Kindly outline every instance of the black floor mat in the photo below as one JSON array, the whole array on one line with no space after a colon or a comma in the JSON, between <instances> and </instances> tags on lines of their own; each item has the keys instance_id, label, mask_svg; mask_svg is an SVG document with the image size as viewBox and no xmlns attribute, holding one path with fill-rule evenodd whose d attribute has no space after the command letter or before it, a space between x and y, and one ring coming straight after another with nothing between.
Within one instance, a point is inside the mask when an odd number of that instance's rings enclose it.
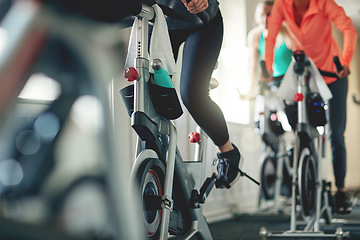
<instances>
[{"instance_id":1,"label":"black floor mat","mask_svg":"<svg viewBox=\"0 0 360 240\"><path fill-rule=\"evenodd\" d=\"M290 229L290 217L283 215L257 214L249 215L243 214L228 220L213 223L209 224L214 240L261 240L259 233L261 228L264 227L271 232L283 232ZM335 234L337 227L342 227L342 231L350 231L350 237L343 239L354 240L360 240L360 207L358 204L350 214L342 215L335 214L333 219L338 219L338 222L327 225L323 224L320 225L320 230L327 234ZM267 238L270 239L335 239L337 238Z\"/></svg>"}]
</instances>

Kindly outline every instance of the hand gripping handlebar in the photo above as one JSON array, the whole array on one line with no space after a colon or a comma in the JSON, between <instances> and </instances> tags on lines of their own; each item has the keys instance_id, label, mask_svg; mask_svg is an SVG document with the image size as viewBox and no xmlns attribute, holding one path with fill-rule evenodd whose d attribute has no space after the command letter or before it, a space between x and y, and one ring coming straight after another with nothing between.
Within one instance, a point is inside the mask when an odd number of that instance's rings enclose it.
<instances>
[{"instance_id":1,"label":"hand gripping handlebar","mask_svg":"<svg viewBox=\"0 0 360 240\"><path fill-rule=\"evenodd\" d=\"M209 20L209 16L207 12L203 11L199 13L197 13L197 16L201 19L203 23L205 23L209 22L210 18ZM193 0L186 0L187 2L188 3L189 3Z\"/></svg>"},{"instance_id":2,"label":"hand gripping handlebar","mask_svg":"<svg viewBox=\"0 0 360 240\"><path fill-rule=\"evenodd\" d=\"M339 56L334 56L333 59L334 63L335 63L337 71L340 72L343 70L343 66L342 66L338 57Z\"/></svg>"}]
</instances>

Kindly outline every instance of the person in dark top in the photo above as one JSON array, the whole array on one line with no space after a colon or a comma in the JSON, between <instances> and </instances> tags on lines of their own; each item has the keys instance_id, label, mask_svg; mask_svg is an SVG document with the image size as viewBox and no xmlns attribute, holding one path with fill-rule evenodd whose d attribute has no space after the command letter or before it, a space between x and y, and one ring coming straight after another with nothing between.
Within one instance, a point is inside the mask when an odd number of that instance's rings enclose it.
<instances>
[{"instance_id":1,"label":"person in dark top","mask_svg":"<svg viewBox=\"0 0 360 240\"><path fill-rule=\"evenodd\" d=\"M180 92L183 103L195 121L206 133L218 148L220 152L217 154L218 162L217 169L218 173L215 185L218 188L229 188L239 178L238 165L240 167L243 159L237 147L231 143L227 126L225 119L221 110L216 103L212 101L209 95L209 83L220 52L223 38L223 20L219 8L219 4L217 0L193 0L188 3L184 0L159 0L157 4L166 6L171 9L176 13L176 17L166 16L171 44L175 59L178 57L180 44L185 43L182 54L182 65L180 83ZM206 12L211 20L204 24L196 14L203 11Z\"/></svg>"}]
</instances>

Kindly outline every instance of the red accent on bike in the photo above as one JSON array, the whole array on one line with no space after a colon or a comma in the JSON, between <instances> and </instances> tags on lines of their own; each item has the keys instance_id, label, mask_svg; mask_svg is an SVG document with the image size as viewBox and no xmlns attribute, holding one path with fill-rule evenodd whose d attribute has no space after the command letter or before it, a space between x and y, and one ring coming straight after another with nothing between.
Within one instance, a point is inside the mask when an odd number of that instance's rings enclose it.
<instances>
[{"instance_id":1,"label":"red accent on bike","mask_svg":"<svg viewBox=\"0 0 360 240\"><path fill-rule=\"evenodd\" d=\"M200 134L196 132L191 132L188 137L190 142L194 143L196 142L200 142Z\"/></svg>"},{"instance_id":2,"label":"red accent on bike","mask_svg":"<svg viewBox=\"0 0 360 240\"><path fill-rule=\"evenodd\" d=\"M302 93L296 93L294 96L294 101L297 102L305 100L304 99L304 97Z\"/></svg>"},{"instance_id":3,"label":"red accent on bike","mask_svg":"<svg viewBox=\"0 0 360 240\"><path fill-rule=\"evenodd\" d=\"M277 121L278 119L278 118L276 113L273 113L270 115L270 119L273 121Z\"/></svg>"},{"instance_id":4,"label":"red accent on bike","mask_svg":"<svg viewBox=\"0 0 360 240\"><path fill-rule=\"evenodd\" d=\"M127 68L124 72L124 76L127 80L128 81L134 81L138 79L139 75L137 71L134 67L131 67Z\"/></svg>"}]
</instances>

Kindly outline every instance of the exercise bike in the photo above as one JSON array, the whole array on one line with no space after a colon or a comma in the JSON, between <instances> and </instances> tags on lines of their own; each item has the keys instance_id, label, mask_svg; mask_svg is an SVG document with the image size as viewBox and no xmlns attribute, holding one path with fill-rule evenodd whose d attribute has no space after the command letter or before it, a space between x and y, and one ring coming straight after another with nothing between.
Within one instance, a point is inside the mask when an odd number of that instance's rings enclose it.
<instances>
[{"instance_id":1,"label":"exercise bike","mask_svg":"<svg viewBox=\"0 0 360 240\"><path fill-rule=\"evenodd\" d=\"M291 195L291 184L293 153L293 138L292 131L286 131L283 126L286 124L289 125L285 114L283 110L283 104L276 93L281 80L278 78L269 83L259 82L260 90L256 99L254 120L256 125L256 132L261 136L262 142L262 153L260 157L260 178L261 186L259 194L259 200L258 204L259 210L267 212L281 212L287 205L288 200ZM260 63L262 74L266 77L268 74L263 59ZM287 198L282 200L281 196Z\"/></svg>"},{"instance_id":2,"label":"exercise bike","mask_svg":"<svg viewBox=\"0 0 360 240\"><path fill-rule=\"evenodd\" d=\"M296 74L297 90L294 96L295 105L294 103L291 113L288 108L290 123L294 128L296 135L293 169L294 174L292 178L291 212L290 223L290 230L278 233L274 232L269 232L264 226L260 230L260 235L263 240L270 238L334 238L341 239L349 236L349 232L343 232L341 226L332 234L325 233L320 230L320 218L323 217L329 224L332 218L331 193L330 184L321 176L322 160L325 156L325 152L324 148L326 139L325 132L326 117L325 114L325 105L320 94L311 92L310 85L311 64L303 51L295 51L293 55L295 62L292 70ZM298 220L301 217L305 223L305 227L303 227Z\"/></svg>"},{"instance_id":3,"label":"exercise bike","mask_svg":"<svg viewBox=\"0 0 360 240\"><path fill-rule=\"evenodd\" d=\"M197 133L190 136L190 140L196 143L196 147L194 161L188 161L184 162L177 147L177 135L176 128L171 120L178 118L183 113L175 89L160 86L155 84L156 76L149 71L150 64L154 71L161 69L161 60L157 59L148 60L148 22L154 18L154 11L152 7L156 2L144 4L142 13L137 16L137 56L135 60L135 67L128 68L124 75L129 80L135 83L119 90L120 94L131 118L131 125L137 135L137 141L135 159L131 175L132 183L131 188L143 201L143 211L144 229L149 239L168 239L169 235L187 239L193 238L200 239L213 239L205 217L202 213L202 206L215 185L216 173L204 180L204 169L205 163L203 159L204 145L204 134L200 128ZM247 176L245 172L240 172L243 176Z\"/></svg>"}]
</instances>

